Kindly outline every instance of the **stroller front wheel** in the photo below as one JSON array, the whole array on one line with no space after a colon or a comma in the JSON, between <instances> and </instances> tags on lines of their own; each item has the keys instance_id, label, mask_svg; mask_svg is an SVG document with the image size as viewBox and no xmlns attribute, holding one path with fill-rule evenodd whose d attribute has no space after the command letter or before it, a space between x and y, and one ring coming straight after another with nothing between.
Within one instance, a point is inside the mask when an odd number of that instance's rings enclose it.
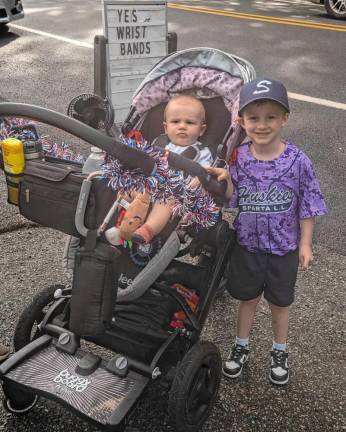
<instances>
[{"instance_id":1,"label":"stroller front wheel","mask_svg":"<svg viewBox=\"0 0 346 432\"><path fill-rule=\"evenodd\" d=\"M170 419L172 424L178 432L195 432L199 431L208 416L217 396L221 378L221 367L222 363L220 354L218 348L213 344L209 342L197 342L187 353L179 365L170 391L168 409Z\"/></svg>"}]
</instances>

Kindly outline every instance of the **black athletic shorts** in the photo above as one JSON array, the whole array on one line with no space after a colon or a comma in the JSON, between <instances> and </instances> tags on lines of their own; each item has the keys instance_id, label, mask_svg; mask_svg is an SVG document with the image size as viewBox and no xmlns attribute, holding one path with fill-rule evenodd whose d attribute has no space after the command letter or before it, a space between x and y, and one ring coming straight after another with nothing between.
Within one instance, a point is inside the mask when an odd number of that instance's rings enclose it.
<instances>
[{"instance_id":1,"label":"black athletic shorts","mask_svg":"<svg viewBox=\"0 0 346 432\"><path fill-rule=\"evenodd\" d=\"M233 250L228 268L228 282L227 287L230 294L236 299L245 301L254 299L264 293L264 298L269 302L275 305L283 307L288 306L294 301L294 289L296 281L299 261L299 254L297 249L283 256L279 256L268 253L251 253L236 243Z\"/></svg>"}]
</instances>

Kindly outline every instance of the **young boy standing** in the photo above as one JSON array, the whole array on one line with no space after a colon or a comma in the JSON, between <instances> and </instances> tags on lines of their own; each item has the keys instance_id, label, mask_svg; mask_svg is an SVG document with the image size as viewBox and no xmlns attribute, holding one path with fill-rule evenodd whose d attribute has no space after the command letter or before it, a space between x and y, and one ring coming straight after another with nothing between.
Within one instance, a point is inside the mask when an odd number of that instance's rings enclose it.
<instances>
[{"instance_id":1,"label":"young boy standing","mask_svg":"<svg viewBox=\"0 0 346 432\"><path fill-rule=\"evenodd\" d=\"M221 180L228 180L227 196L231 207L238 207L238 214L234 223L237 240L230 262L228 280L228 289L231 295L240 301L237 314L237 332L234 346L223 367L223 374L230 378L239 377L249 354L249 337L258 304L263 294L269 305L272 317L273 343L271 354L270 381L275 384L284 385L289 379L287 344L289 309L294 300L294 289L299 265L302 270L306 270L313 260L312 243L314 217L325 214L327 210L309 158L293 144L281 138L281 131L288 121L289 107L286 88L280 82L270 79L257 79L244 85L240 92L239 113L239 123L245 131L250 141L238 147L236 160L229 170L211 168L207 169Z\"/></svg>"}]
</instances>

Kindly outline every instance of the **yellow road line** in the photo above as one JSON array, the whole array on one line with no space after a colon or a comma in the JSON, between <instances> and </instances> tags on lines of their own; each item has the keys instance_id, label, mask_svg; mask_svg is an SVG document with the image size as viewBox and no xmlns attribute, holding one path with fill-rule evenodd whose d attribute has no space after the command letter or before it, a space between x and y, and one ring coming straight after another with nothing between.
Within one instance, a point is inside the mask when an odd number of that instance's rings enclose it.
<instances>
[{"instance_id":1,"label":"yellow road line","mask_svg":"<svg viewBox=\"0 0 346 432\"><path fill-rule=\"evenodd\" d=\"M287 25L301 27L318 29L335 31L342 32L346 32L346 26L339 25L335 24L329 24L312 21L291 19L282 18L271 16L235 12L231 12L223 10L204 7L190 6L180 4L172 3L168 3L168 7L173 9L215 15L235 18L256 21L267 22L277 24Z\"/></svg>"}]
</instances>

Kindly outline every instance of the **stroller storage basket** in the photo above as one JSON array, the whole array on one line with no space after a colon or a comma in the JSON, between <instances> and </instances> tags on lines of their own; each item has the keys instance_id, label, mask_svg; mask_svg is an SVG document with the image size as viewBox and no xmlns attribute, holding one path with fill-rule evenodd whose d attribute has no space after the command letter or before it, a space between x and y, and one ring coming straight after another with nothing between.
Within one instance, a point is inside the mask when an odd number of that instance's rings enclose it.
<instances>
[{"instance_id":1,"label":"stroller storage basket","mask_svg":"<svg viewBox=\"0 0 346 432\"><path fill-rule=\"evenodd\" d=\"M26 161L26 165L19 191L19 209L21 214L28 219L41 225L55 229L71 235L77 236L79 235L75 227L75 216L81 185L84 178L79 164L62 163L61 161L58 163L37 159L39 160ZM95 227L95 197L92 192L89 197L85 219L85 225L91 229Z\"/></svg>"}]
</instances>

